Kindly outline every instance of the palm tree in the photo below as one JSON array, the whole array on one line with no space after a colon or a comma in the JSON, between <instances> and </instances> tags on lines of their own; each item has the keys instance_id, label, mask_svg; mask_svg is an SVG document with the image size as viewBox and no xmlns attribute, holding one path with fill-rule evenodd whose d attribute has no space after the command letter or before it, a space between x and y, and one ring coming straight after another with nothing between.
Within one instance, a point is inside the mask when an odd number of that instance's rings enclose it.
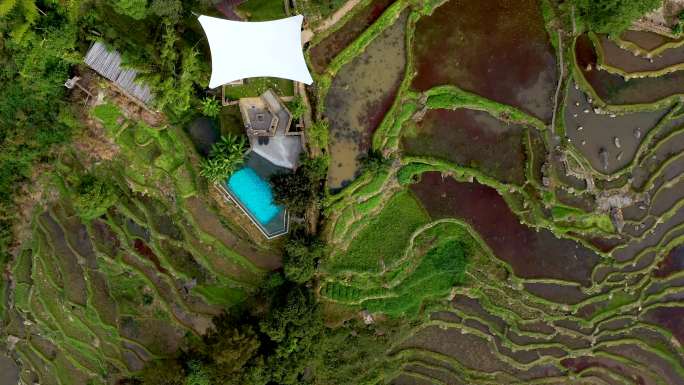
<instances>
[{"instance_id":1,"label":"palm tree","mask_svg":"<svg viewBox=\"0 0 684 385\"><path fill-rule=\"evenodd\" d=\"M242 135L229 134L221 137L221 139L213 145L208 159L203 160L201 164L200 174L213 182L219 182L225 180L243 164L247 149L247 144L246 137Z\"/></svg>"}]
</instances>

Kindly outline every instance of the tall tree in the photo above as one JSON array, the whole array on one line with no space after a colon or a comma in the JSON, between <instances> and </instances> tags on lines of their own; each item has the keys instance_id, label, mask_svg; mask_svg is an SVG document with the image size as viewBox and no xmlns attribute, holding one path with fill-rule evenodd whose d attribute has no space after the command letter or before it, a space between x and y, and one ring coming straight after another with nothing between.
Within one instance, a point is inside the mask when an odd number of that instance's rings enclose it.
<instances>
[{"instance_id":1,"label":"tall tree","mask_svg":"<svg viewBox=\"0 0 684 385\"><path fill-rule=\"evenodd\" d=\"M632 22L644 14L657 8L662 5L663 0L573 0L569 3L576 7L577 14L586 24L589 29L599 33L618 34L622 32L630 26Z\"/></svg>"}]
</instances>

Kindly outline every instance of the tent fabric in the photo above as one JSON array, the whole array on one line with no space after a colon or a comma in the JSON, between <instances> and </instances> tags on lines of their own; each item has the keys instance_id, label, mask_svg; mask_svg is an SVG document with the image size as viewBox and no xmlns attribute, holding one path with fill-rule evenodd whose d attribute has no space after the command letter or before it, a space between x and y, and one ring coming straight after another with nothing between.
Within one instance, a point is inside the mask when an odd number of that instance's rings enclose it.
<instances>
[{"instance_id":1,"label":"tent fabric","mask_svg":"<svg viewBox=\"0 0 684 385\"><path fill-rule=\"evenodd\" d=\"M288 79L311 85L313 80L306 64L302 50L301 31L303 16L299 15L277 20L262 22L243 22L227 20L203 15L198 18L207 36L212 56L212 71L209 87L214 88L241 79L253 77L276 77Z\"/></svg>"}]
</instances>

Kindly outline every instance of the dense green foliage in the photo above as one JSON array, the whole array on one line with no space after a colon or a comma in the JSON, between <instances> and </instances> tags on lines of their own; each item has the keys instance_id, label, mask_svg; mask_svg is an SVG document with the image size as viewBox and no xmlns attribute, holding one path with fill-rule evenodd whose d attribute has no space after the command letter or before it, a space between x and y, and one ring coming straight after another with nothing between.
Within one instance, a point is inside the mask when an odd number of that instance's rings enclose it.
<instances>
[{"instance_id":1,"label":"dense green foliage","mask_svg":"<svg viewBox=\"0 0 684 385\"><path fill-rule=\"evenodd\" d=\"M250 21L265 21L279 19L286 16L283 2L270 0L248 0L239 6L239 11L247 15Z\"/></svg>"},{"instance_id":2,"label":"dense green foliage","mask_svg":"<svg viewBox=\"0 0 684 385\"><path fill-rule=\"evenodd\" d=\"M361 385L380 384L394 369L396 364L388 360L386 354L393 343L400 339L402 330L408 330L411 325L411 321L401 320L388 320L381 324L365 325L357 321L350 321L337 328L331 329L326 329L319 347L320 352L318 358L315 362L315 371L316 383L330 385Z\"/></svg>"},{"instance_id":3,"label":"dense green foliage","mask_svg":"<svg viewBox=\"0 0 684 385\"><path fill-rule=\"evenodd\" d=\"M587 27L591 30L599 33L618 34L628 28L631 23L645 13L653 10L662 5L663 0L641 0L637 1L631 0L572 0L570 3L576 7L577 16L586 23Z\"/></svg>"},{"instance_id":4,"label":"dense green foliage","mask_svg":"<svg viewBox=\"0 0 684 385\"><path fill-rule=\"evenodd\" d=\"M309 236L301 231L292 231L291 236L285 244L284 249L283 265L285 276L290 280L297 283L304 283L308 281L313 277L317 262L325 256L325 244L319 240Z\"/></svg>"},{"instance_id":5,"label":"dense green foliage","mask_svg":"<svg viewBox=\"0 0 684 385\"><path fill-rule=\"evenodd\" d=\"M147 0L116 0L112 2L113 8L119 13L130 17L137 20L141 20L146 16L147 12Z\"/></svg>"},{"instance_id":6,"label":"dense green foliage","mask_svg":"<svg viewBox=\"0 0 684 385\"><path fill-rule=\"evenodd\" d=\"M200 339L192 341L187 349L175 360L160 361L146 367L139 379L144 385L189 384L234 385L301 384L306 369L310 368L318 352L317 344L324 330L320 310L311 292L305 288L284 281L276 275L273 279L267 281L262 291L253 298L254 303L245 304L245 310L233 309L230 316L222 316L214 319L215 329ZM255 314L264 304L269 308L266 314Z\"/></svg>"},{"instance_id":7,"label":"dense green foliage","mask_svg":"<svg viewBox=\"0 0 684 385\"><path fill-rule=\"evenodd\" d=\"M302 216L308 207L322 197L322 185L326 176L327 166L323 158L303 158L300 165L294 173L282 173L273 175L270 180L273 190L276 202L287 207L293 215Z\"/></svg>"},{"instance_id":8,"label":"dense green foliage","mask_svg":"<svg viewBox=\"0 0 684 385\"><path fill-rule=\"evenodd\" d=\"M293 100L294 101L290 102L288 106L294 120L295 119L296 120L302 117L306 109L306 107L303 102L303 100L301 96L297 95Z\"/></svg>"},{"instance_id":9,"label":"dense green foliage","mask_svg":"<svg viewBox=\"0 0 684 385\"><path fill-rule=\"evenodd\" d=\"M7 15L0 19L0 35L3 42L0 46L0 86L2 90L0 98L0 183L0 260L7 258L7 248L12 241L10 229L12 221L16 219L15 195L31 175L32 165L40 161L48 161L53 157L55 145L66 142L78 127L69 104L65 101L65 89L63 85L69 74L69 67L80 59L76 56L77 28L69 18L68 10L56 4L43 5L43 11L49 14L39 18L34 3L30 1L4 1L0 4L0 15Z\"/></svg>"},{"instance_id":10,"label":"dense green foliage","mask_svg":"<svg viewBox=\"0 0 684 385\"><path fill-rule=\"evenodd\" d=\"M210 153L208 159L202 160L200 172L201 175L213 182L223 181L235 171L244 163L244 159L247 149L247 143L245 135L236 135L229 133L221 137L220 141L213 145Z\"/></svg>"},{"instance_id":11,"label":"dense green foliage","mask_svg":"<svg viewBox=\"0 0 684 385\"><path fill-rule=\"evenodd\" d=\"M221 107L219 101L213 98L206 97L202 100L202 104L201 108L204 115L213 118L218 116L220 112Z\"/></svg>"}]
</instances>

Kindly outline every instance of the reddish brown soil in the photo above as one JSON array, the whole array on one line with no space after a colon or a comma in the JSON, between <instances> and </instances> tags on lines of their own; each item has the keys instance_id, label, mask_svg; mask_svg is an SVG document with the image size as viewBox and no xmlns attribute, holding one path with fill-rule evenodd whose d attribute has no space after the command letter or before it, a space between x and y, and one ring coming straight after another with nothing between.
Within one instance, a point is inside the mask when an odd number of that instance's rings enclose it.
<instances>
[{"instance_id":1,"label":"reddish brown soil","mask_svg":"<svg viewBox=\"0 0 684 385\"><path fill-rule=\"evenodd\" d=\"M666 277L673 273L684 270L684 246L679 246L670 251L668 255L665 259L661 261L657 268L653 273L654 276L660 278Z\"/></svg>"},{"instance_id":2,"label":"reddish brown soil","mask_svg":"<svg viewBox=\"0 0 684 385\"><path fill-rule=\"evenodd\" d=\"M649 311L644 318L649 322L656 324L669 330L676 337L680 344L684 344L684 307L660 307Z\"/></svg>"},{"instance_id":3,"label":"reddish brown soil","mask_svg":"<svg viewBox=\"0 0 684 385\"><path fill-rule=\"evenodd\" d=\"M546 32L538 2L534 0L495 0L485 1L451 0L435 10L431 16L424 17L417 23L414 44L417 74L413 83L414 90L423 91L439 85L452 84L499 102L518 107L550 122L557 77L556 60Z\"/></svg>"},{"instance_id":4,"label":"reddish brown soil","mask_svg":"<svg viewBox=\"0 0 684 385\"><path fill-rule=\"evenodd\" d=\"M334 58L345 48L350 44L366 29L376 20L380 17L385 10L395 1L393 0L375 0L348 20L343 26L310 49L310 57L311 63L315 71L319 73L323 72Z\"/></svg>"},{"instance_id":5,"label":"reddish brown soil","mask_svg":"<svg viewBox=\"0 0 684 385\"><path fill-rule=\"evenodd\" d=\"M522 126L502 122L485 112L462 109L455 110L429 110L423 120L418 124L414 135L408 134L403 137L402 144L406 153L413 155L433 156L451 161L461 165L478 169L503 182L522 184L525 179L525 157L522 141L525 130Z\"/></svg>"},{"instance_id":6,"label":"reddish brown soil","mask_svg":"<svg viewBox=\"0 0 684 385\"><path fill-rule=\"evenodd\" d=\"M148 259L154 264L158 271L164 274L168 274L168 271L162 267L160 262L158 258L151 249L145 242L140 239L135 238L134 243L134 247L137 252L142 256Z\"/></svg>"},{"instance_id":7,"label":"reddish brown soil","mask_svg":"<svg viewBox=\"0 0 684 385\"><path fill-rule=\"evenodd\" d=\"M570 358L562 360L561 364L567 368L571 369L575 372L581 372L587 369L599 367L621 374L625 374L634 379L636 385L644 385L645 383L644 379L639 375L631 373L618 362L604 358L586 357L579 358Z\"/></svg>"},{"instance_id":8,"label":"reddish brown soil","mask_svg":"<svg viewBox=\"0 0 684 385\"><path fill-rule=\"evenodd\" d=\"M590 284L590 274L599 259L598 255L576 242L557 238L549 231L543 229L536 231L522 224L495 189L476 183L462 183L449 178L443 179L439 172L424 173L420 182L410 187L432 216L436 218L453 217L462 219L471 224L498 257L511 265L515 274L523 278L552 278L576 282L586 285Z\"/></svg>"}]
</instances>

